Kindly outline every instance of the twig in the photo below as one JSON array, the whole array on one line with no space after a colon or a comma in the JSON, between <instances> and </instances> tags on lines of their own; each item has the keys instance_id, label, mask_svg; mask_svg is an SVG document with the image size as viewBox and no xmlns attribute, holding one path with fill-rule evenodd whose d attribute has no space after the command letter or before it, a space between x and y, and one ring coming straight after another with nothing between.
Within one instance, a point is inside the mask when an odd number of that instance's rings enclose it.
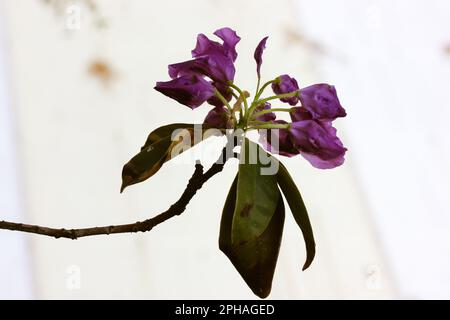
<instances>
[{"instance_id":1,"label":"twig","mask_svg":"<svg viewBox=\"0 0 450 320\"><path fill-rule=\"evenodd\" d=\"M236 153L232 151L237 142L229 140L227 145L223 150L220 158L205 172L203 172L203 166L197 161L194 172L188 183L186 188L180 198L167 210L150 219L129 224L117 225L76 229L59 229L27 224L4 221L0 221L0 229L4 229L14 231L18 231L48 236L56 238L66 238L75 240L82 237L98 235L105 235L123 233L129 233L146 232L151 230L159 224L175 216L179 215L185 211L186 207L198 190L202 188L203 184L216 174L221 172L226 162L229 158L236 157Z\"/></svg>"}]
</instances>

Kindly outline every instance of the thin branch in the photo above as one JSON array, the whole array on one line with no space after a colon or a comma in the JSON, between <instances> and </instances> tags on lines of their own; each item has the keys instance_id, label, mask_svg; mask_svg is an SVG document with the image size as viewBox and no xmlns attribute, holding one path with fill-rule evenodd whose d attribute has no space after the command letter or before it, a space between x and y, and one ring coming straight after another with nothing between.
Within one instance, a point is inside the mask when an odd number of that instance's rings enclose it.
<instances>
[{"instance_id":1,"label":"thin branch","mask_svg":"<svg viewBox=\"0 0 450 320\"><path fill-rule=\"evenodd\" d=\"M229 140L228 144L223 150L220 158L205 172L203 172L203 166L197 161L194 172L180 198L165 211L152 218L146 220L128 224L86 228L76 229L59 229L27 224L4 221L0 221L0 229L25 232L57 238L66 238L74 240L83 237L98 235L105 235L123 233L129 233L146 232L151 230L159 224L167 220L184 212L187 206L198 190L202 188L203 184L216 174L222 171L227 160L237 155L233 152L233 148L237 142Z\"/></svg>"}]
</instances>

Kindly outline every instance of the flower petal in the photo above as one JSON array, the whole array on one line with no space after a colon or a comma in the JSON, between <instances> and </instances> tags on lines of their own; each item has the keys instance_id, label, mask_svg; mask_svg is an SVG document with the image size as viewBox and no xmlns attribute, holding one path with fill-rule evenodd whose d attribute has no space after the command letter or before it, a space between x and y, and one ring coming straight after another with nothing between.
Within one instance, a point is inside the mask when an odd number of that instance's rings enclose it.
<instances>
[{"instance_id":1,"label":"flower petal","mask_svg":"<svg viewBox=\"0 0 450 320\"><path fill-rule=\"evenodd\" d=\"M293 78L288 75L282 75L279 77L279 81L272 84L272 88L275 94L279 95L289 93L300 90L297 81ZM292 97L279 99L283 102L289 103L290 105L295 106L298 102L299 100L297 96Z\"/></svg>"},{"instance_id":2,"label":"flower petal","mask_svg":"<svg viewBox=\"0 0 450 320\"><path fill-rule=\"evenodd\" d=\"M292 107L289 113L292 120L294 122L305 120L311 120L312 118L312 116L310 112L303 107Z\"/></svg>"},{"instance_id":3,"label":"flower petal","mask_svg":"<svg viewBox=\"0 0 450 320\"><path fill-rule=\"evenodd\" d=\"M304 88L300 90L300 100L303 107L309 111L312 115L314 119L327 120L333 120L339 117L346 117L346 112L340 103L336 92L335 87L327 84L316 84L311 86Z\"/></svg>"},{"instance_id":4,"label":"flower petal","mask_svg":"<svg viewBox=\"0 0 450 320\"><path fill-rule=\"evenodd\" d=\"M289 157L296 156L299 152L294 145L291 140L290 135L287 129L261 129L259 131L260 137L259 141L267 151ZM287 124L287 122L283 120L275 120L270 123L277 124Z\"/></svg>"},{"instance_id":5,"label":"flower petal","mask_svg":"<svg viewBox=\"0 0 450 320\"><path fill-rule=\"evenodd\" d=\"M215 31L214 34L223 40L223 46L226 51L227 55L231 56L233 62L235 61L237 57L237 53L235 48L237 44L241 39L237 34L235 31L230 28L226 27L225 27Z\"/></svg>"},{"instance_id":6,"label":"flower petal","mask_svg":"<svg viewBox=\"0 0 450 320\"><path fill-rule=\"evenodd\" d=\"M343 164L346 150L342 143L336 135L336 129L332 127L330 122L320 122L313 120L305 120L303 121L293 122L289 131L290 135L295 146L300 152L314 167L322 169L328 169L336 167Z\"/></svg>"},{"instance_id":7,"label":"flower petal","mask_svg":"<svg viewBox=\"0 0 450 320\"><path fill-rule=\"evenodd\" d=\"M175 100L193 109L201 105L212 96L214 95L214 88L211 83L210 83L201 77L194 75L192 76L184 76L165 82L157 82L157 83L154 89Z\"/></svg>"},{"instance_id":8,"label":"flower petal","mask_svg":"<svg viewBox=\"0 0 450 320\"><path fill-rule=\"evenodd\" d=\"M259 79L261 76L260 71L262 63L262 58L263 52L266 47L266 42L268 38L269 37L266 37L262 39L256 48L254 54L254 59L256 60L257 66L257 73Z\"/></svg>"},{"instance_id":9,"label":"flower petal","mask_svg":"<svg viewBox=\"0 0 450 320\"><path fill-rule=\"evenodd\" d=\"M276 117L275 113L271 112L262 115L256 118L256 120L266 122L270 122L276 119ZM256 107L254 113L257 113L261 111L270 109L271 108L271 104L267 102L263 105L260 105Z\"/></svg>"}]
</instances>

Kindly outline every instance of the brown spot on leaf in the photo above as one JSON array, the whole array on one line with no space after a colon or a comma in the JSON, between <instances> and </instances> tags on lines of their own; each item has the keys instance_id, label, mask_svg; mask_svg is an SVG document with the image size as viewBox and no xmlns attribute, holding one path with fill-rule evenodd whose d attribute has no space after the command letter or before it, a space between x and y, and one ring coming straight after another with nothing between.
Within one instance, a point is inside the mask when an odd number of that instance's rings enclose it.
<instances>
[{"instance_id":1,"label":"brown spot on leaf","mask_svg":"<svg viewBox=\"0 0 450 320\"><path fill-rule=\"evenodd\" d=\"M240 216L245 218L249 216L250 214L250 212L253 207L253 203L249 203L251 204L246 204L242 209L240 213Z\"/></svg>"}]
</instances>

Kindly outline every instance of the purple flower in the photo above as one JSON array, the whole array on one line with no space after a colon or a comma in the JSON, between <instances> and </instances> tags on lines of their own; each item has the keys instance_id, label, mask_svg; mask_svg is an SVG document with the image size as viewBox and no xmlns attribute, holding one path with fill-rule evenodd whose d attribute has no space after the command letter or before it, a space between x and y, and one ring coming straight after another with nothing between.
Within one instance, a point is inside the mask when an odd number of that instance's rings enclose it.
<instances>
[{"instance_id":1,"label":"purple flower","mask_svg":"<svg viewBox=\"0 0 450 320\"><path fill-rule=\"evenodd\" d=\"M303 120L305 121L292 122L289 132L292 142L296 148L300 153L306 159L315 167L321 169L328 169L336 167L344 163L344 156L347 149L343 145L336 134L336 129L332 127L331 122L322 122L311 120Z\"/></svg>"},{"instance_id":2,"label":"purple flower","mask_svg":"<svg viewBox=\"0 0 450 320\"><path fill-rule=\"evenodd\" d=\"M293 142L287 129L263 129L259 130L260 136L260 141L263 146L267 151L289 157L296 156L299 152ZM287 124L287 122L283 120L275 120L270 123L277 124Z\"/></svg>"},{"instance_id":3,"label":"purple flower","mask_svg":"<svg viewBox=\"0 0 450 320\"><path fill-rule=\"evenodd\" d=\"M283 94L294 92L299 90L299 87L297 81L293 78L292 78L288 75L280 75L282 76L278 77L278 81L273 83L272 86L274 93L278 95ZM281 98L280 100L294 106L298 103L299 100L297 96L292 96L294 97L285 98Z\"/></svg>"},{"instance_id":4,"label":"purple flower","mask_svg":"<svg viewBox=\"0 0 450 320\"><path fill-rule=\"evenodd\" d=\"M304 108L309 111L314 119L327 120L333 120L339 117L345 117L346 113L344 109L341 105L337 96L336 90L333 86L326 84L317 84L304 88L300 90L300 100Z\"/></svg>"},{"instance_id":5,"label":"purple flower","mask_svg":"<svg viewBox=\"0 0 450 320\"><path fill-rule=\"evenodd\" d=\"M271 112L262 115L256 118L256 120L265 122L269 122L275 120L276 118L276 117L275 113ZM267 102L263 105L260 105L256 107L254 113L257 113L261 111L270 109L271 108L271 104Z\"/></svg>"},{"instance_id":6,"label":"purple flower","mask_svg":"<svg viewBox=\"0 0 450 320\"><path fill-rule=\"evenodd\" d=\"M262 63L262 56L263 52L266 47L266 42L268 38L269 37L266 37L262 39L256 48L255 52L254 53L254 59L256 60L257 66L257 72L258 78L261 78L260 70Z\"/></svg>"},{"instance_id":7,"label":"purple flower","mask_svg":"<svg viewBox=\"0 0 450 320\"><path fill-rule=\"evenodd\" d=\"M223 40L223 43L213 41L203 34L198 34L196 46L192 51L192 57L195 59L169 65L168 70L169 75L174 81L166 84L180 83L184 83L187 78L203 79L202 83L209 82L203 78L206 77L211 81L209 86L213 88L212 96L209 89L202 95L197 92L193 91L196 95L188 98L189 92L184 89L182 97L179 96L180 92L176 94L166 88L161 88L165 91L160 90L163 83L158 83L155 89L178 101L183 101L181 103L186 104L184 101L195 101L195 103L188 106L193 108L198 106L199 98L208 95L207 102L212 105L219 107L224 106L223 102L214 95L214 89L221 93L228 102L232 97L231 90L228 86L228 81L233 81L235 73L234 61L237 57L236 46L240 39L236 32L229 28L223 28L213 32L216 36Z\"/></svg>"},{"instance_id":8,"label":"purple flower","mask_svg":"<svg viewBox=\"0 0 450 320\"><path fill-rule=\"evenodd\" d=\"M155 89L167 96L174 99L180 103L194 109L202 104L214 95L214 88L212 84L201 77L194 75L189 76L184 76L165 82L157 82Z\"/></svg>"},{"instance_id":9,"label":"purple flower","mask_svg":"<svg viewBox=\"0 0 450 320\"><path fill-rule=\"evenodd\" d=\"M203 123L211 126L215 128L233 128L233 124L232 122L230 113L228 109L224 107L215 107L208 113Z\"/></svg>"}]
</instances>

